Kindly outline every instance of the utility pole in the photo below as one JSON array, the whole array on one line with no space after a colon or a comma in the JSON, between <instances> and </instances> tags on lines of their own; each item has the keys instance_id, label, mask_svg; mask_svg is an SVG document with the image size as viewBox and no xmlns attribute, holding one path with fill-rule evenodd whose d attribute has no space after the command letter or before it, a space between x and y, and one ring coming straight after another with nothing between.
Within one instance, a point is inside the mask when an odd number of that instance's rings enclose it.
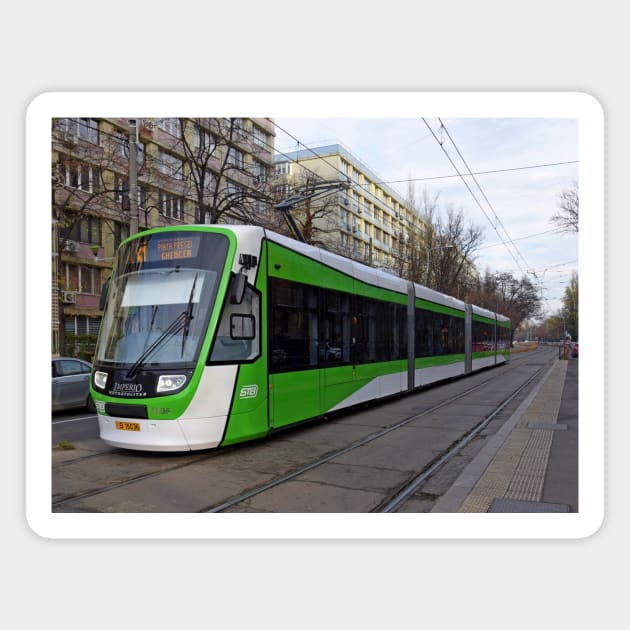
<instances>
[{"instance_id":1,"label":"utility pole","mask_svg":"<svg viewBox=\"0 0 630 630\"><path fill-rule=\"evenodd\" d=\"M129 213L129 228L130 236L138 233L139 229L138 200L137 170L137 155L138 133L137 120L131 118L129 121Z\"/></svg>"}]
</instances>

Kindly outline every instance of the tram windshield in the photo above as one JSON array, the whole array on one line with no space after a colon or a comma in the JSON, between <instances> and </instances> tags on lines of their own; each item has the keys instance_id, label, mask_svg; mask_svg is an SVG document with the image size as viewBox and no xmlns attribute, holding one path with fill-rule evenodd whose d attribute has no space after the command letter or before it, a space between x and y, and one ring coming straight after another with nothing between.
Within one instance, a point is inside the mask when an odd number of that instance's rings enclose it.
<instances>
[{"instance_id":1,"label":"tram windshield","mask_svg":"<svg viewBox=\"0 0 630 630\"><path fill-rule=\"evenodd\" d=\"M129 242L120 249L113 275L96 351L96 361L129 368L129 375L145 366L152 367L164 365L193 364L198 358L225 265L228 248L228 238L219 234L181 231L150 234Z\"/></svg>"}]
</instances>

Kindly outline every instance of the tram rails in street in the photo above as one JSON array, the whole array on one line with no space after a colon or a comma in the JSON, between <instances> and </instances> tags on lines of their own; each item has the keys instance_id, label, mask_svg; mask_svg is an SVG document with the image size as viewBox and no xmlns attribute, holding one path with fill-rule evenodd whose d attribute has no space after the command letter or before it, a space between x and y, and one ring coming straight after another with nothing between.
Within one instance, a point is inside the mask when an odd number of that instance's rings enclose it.
<instances>
[{"instance_id":1,"label":"tram rails in street","mask_svg":"<svg viewBox=\"0 0 630 630\"><path fill-rule=\"evenodd\" d=\"M313 512L380 511L404 488L443 458L448 450L462 441L494 410L526 382L547 369L556 354L543 350L512 358L511 364L476 374L472 379L454 381L425 390L410 397L392 401L323 423L291 429L275 438L223 450L179 456L131 453L114 449L85 459L78 458L55 466L53 470L53 511L116 511L200 512L239 511ZM475 397L485 402L483 417L473 418L470 410L464 412L461 407ZM385 452L398 459L402 453L416 461L408 462L382 460ZM360 472L365 482L364 487L351 476ZM398 417L384 419L398 405ZM107 470L118 472L107 480ZM186 492L177 496L179 487L186 487ZM497 404L488 404L491 394ZM64 483L74 478L80 483ZM319 489L325 496L317 499Z\"/></svg>"}]
</instances>

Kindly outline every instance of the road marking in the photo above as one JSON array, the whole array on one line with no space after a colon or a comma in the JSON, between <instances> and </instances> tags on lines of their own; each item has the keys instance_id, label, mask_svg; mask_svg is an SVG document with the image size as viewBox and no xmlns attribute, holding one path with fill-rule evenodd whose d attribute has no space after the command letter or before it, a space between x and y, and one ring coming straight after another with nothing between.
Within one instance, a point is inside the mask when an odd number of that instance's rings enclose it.
<instances>
[{"instance_id":1,"label":"road marking","mask_svg":"<svg viewBox=\"0 0 630 630\"><path fill-rule=\"evenodd\" d=\"M52 421L52 424L60 424L73 422L91 419L97 419L97 415L93 414L95 415L77 417L77 418L66 419L64 420Z\"/></svg>"}]
</instances>

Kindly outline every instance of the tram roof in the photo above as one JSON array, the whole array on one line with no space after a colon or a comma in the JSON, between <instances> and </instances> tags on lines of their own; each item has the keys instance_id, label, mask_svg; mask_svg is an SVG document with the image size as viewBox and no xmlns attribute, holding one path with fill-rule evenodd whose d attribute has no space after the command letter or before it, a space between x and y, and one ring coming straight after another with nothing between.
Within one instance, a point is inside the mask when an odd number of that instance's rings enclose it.
<instances>
[{"instance_id":1,"label":"tram roof","mask_svg":"<svg viewBox=\"0 0 630 630\"><path fill-rule=\"evenodd\" d=\"M380 268L373 268L343 256L288 237L258 226L238 225L222 225L218 227L232 229L237 236L265 238L280 245L341 272L363 282L400 293L407 294L408 288L408 281ZM415 297L463 311L465 307L465 302L456 298L428 288L414 282ZM496 313L485 309L472 304L473 313L493 319ZM498 321L506 322L510 319L502 315L496 314Z\"/></svg>"}]
</instances>

